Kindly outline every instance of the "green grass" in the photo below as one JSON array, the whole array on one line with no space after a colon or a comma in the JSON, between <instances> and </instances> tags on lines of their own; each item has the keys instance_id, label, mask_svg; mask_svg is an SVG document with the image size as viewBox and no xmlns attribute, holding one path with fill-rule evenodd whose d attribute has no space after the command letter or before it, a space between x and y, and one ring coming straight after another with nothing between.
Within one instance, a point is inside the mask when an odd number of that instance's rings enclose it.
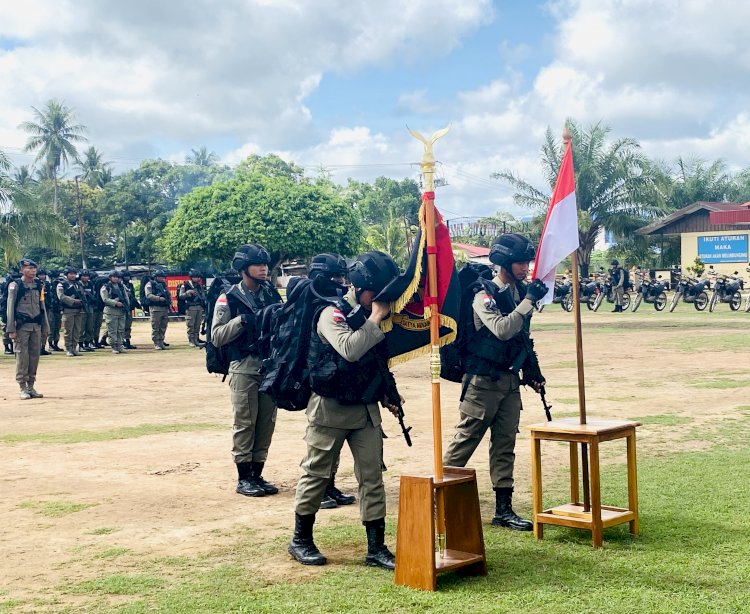
<instances>
[{"instance_id":1,"label":"green grass","mask_svg":"<svg viewBox=\"0 0 750 614\"><path fill-rule=\"evenodd\" d=\"M712 380L699 381L691 384L691 386L700 388L723 389L739 388L750 387L750 380L746 379L738 379L734 380L730 379L714 379Z\"/></svg>"},{"instance_id":2,"label":"green grass","mask_svg":"<svg viewBox=\"0 0 750 614\"><path fill-rule=\"evenodd\" d=\"M692 422L692 419L687 417L679 416L672 414L660 414L656 415L651 415L629 418L629 420L638 421L646 426L651 425L676 426L686 424Z\"/></svg>"},{"instance_id":3,"label":"green grass","mask_svg":"<svg viewBox=\"0 0 750 614\"><path fill-rule=\"evenodd\" d=\"M136 595L151 594L165 585L165 580L155 576L143 574L115 574L100 577L95 579L82 582L68 587L66 592L77 594L122 595Z\"/></svg>"},{"instance_id":4,"label":"green grass","mask_svg":"<svg viewBox=\"0 0 750 614\"><path fill-rule=\"evenodd\" d=\"M555 398L553 402L566 405L576 405L579 403L579 399L577 397L573 398L567 398L564 397L560 398Z\"/></svg>"},{"instance_id":5,"label":"green grass","mask_svg":"<svg viewBox=\"0 0 750 614\"><path fill-rule=\"evenodd\" d=\"M544 541L538 542L531 536L484 526L489 569L488 577L439 576L439 592L431 593L394 586L392 574L364 567L360 561L365 548L361 525L347 525L318 531L316 539L323 553L333 554L342 564L323 568L318 576L303 575L299 581L274 582L246 564L268 555L268 546L251 539L237 546L233 561L224 560L211 570L193 572L165 590L154 594L154 583L127 581L133 593L113 592L124 581L105 578L85 585L93 591L125 594L146 593L136 601L114 609L122 614L204 612L445 612L508 612L561 614L571 612L628 612L649 613L674 612L750 612L747 595L750 590L750 517L745 513L750 504L750 482L736 477L744 474L748 459L747 449L718 447L709 452L676 454L659 459L639 461L642 536L632 538L625 525L606 530L604 549L591 549L589 533L570 529L546 527ZM623 504L626 498L624 466L608 466L603 475L603 500L611 505ZM564 483L549 488L544 503L564 501ZM287 537L272 541L279 557Z\"/></svg>"},{"instance_id":6,"label":"green grass","mask_svg":"<svg viewBox=\"0 0 750 614\"><path fill-rule=\"evenodd\" d=\"M222 430L226 429L226 425L211 423L175 423L171 424L147 424L131 427L124 427L101 431L79 431L19 434L10 434L0 435L0 442L10 444L25 443L29 442L45 444L72 444L127 439L166 433L191 432Z\"/></svg>"},{"instance_id":7,"label":"green grass","mask_svg":"<svg viewBox=\"0 0 750 614\"><path fill-rule=\"evenodd\" d=\"M122 547L114 547L102 551L95 555L94 558L101 559L114 559L130 552L130 549Z\"/></svg>"},{"instance_id":8,"label":"green grass","mask_svg":"<svg viewBox=\"0 0 750 614\"><path fill-rule=\"evenodd\" d=\"M741 405L743 406L738 406L736 409L740 411L750 411L750 405Z\"/></svg>"},{"instance_id":9,"label":"green grass","mask_svg":"<svg viewBox=\"0 0 750 614\"><path fill-rule=\"evenodd\" d=\"M93 535L105 535L110 534L119 530L119 529L112 527L100 527L89 532L88 534Z\"/></svg>"},{"instance_id":10,"label":"green grass","mask_svg":"<svg viewBox=\"0 0 750 614\"><path fill-rule=\"evenodd\" d=\"M11 612L18 606L22 604L22 601L19 600L11 599L12 600L0 601L0 612L4 613L7 612Z\"/></svg>"},{"instance_id":11,"label":"green grass","mask_svg":"<svg viewBox=\"0 0 750 614\"><path fill-rule=\"evenodd\" d=\"M746 333L699 335L687 329L690 332L678 336L672 339L666 339L662 342L665 347L672 348L684 352L702 352L746 350L750 343L750 335ZM745 323L745 330L747 330L747 320Z\"/></svg>"},{"instance_id":12,"label":"green grass","mask_svg":"<svg viewBox=\"0 0 750 614\"><path fill-rule=\"evenodd\" d=\"M20 509L27 509L32 510L41 515L49 517L58 518L84 510L99 505L96 503L79 503L67 501L26 501L21 503L16 506Z\"/></svg>"}]
</instances>

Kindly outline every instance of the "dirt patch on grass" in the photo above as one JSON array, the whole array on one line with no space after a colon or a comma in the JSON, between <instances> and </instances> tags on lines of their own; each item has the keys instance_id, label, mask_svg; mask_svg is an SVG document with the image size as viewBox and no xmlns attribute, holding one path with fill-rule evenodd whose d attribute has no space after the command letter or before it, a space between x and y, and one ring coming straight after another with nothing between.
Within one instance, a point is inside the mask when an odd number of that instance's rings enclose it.
<instances>
[{"instance_id":1,"label":"dirt patch on grass","mask_svg":"<svg viewBox=\"0 0 750 614\"><path fill-rule=\"evenodd\" d=\"M262 558L249 564L264 583L317 576L323 570L303 568L290 560L284 546L293 525L293 497L304 448L305 413L280 412L264 477L281 487L279 495L254 500L234 493L236 477L231 457L231 410L227 385L204 371L204 354L186 345L184 323L169 324L169 352L141 349L117 356L103 350L80 358L42 357L37 388L45 394L44 400L19 401L12 358L0 357L0 462L5 469L0 476L0 524L2 601L19 600L15 612L40 608L87 608L85 595L61 591L61 586L95 587L103 574L143 574L168 578L196 567L209 569L221 563L223 556L248 539L263 543ZM745 379L750 370L750 355L731 339L744 334L737 325L747 314L654 314L640 311L635 314L583 313L588 416L606 418L649 417L638 431L639 456L661 455L680 450L704 450L731 437L720 425L729 418L746 415L742 388L711 389L710 382ZM414 442L412 449L405 446L396 422L384 412L386 483L389 514L396 520L400 474L432 474L432 440L428 360L419 359L395 368ZM534 319L544 325L534 338L548 380L547 391L555 416L574 413L576 374L571 315L551 307ZM356 505L318 513L317 528L349 524L356 528L354 548L330 542L326 552L334 565L360 564L366 542ZM525 409L517 448L516 507L527 515L530 504L528 424L545 420L538 396L524 390ZM471 461L478 474L483 518L490 520L493 504L485 440ZM457 420L459 385L445 382L442 388L444 448ZM568 454L566 445L544 445L544 465L550 476L563 479ZM691 353L678 338L691 336L691 324L723 341ZM357 492L350 452L344 450L338 485L347 492ZM612 442L603 447L604 462L624 462L624 443ZM135 325L135 343L149 349L147 324Z\"/></svg>"}]
</instances>

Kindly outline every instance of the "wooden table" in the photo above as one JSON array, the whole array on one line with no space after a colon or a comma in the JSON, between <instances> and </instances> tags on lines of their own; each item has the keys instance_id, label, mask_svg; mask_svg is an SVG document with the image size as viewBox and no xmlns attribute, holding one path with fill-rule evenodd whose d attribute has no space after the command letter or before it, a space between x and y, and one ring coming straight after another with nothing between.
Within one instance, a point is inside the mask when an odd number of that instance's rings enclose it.
<instances>
[{"instance_id":1,"label":"wooden table","mask_svg":"<svg viewBox=\"0 0 750 614\"><path fill-rule=\"evenodd\" d=\"M633 421L588 419L586 424L580 424L577 417L530 425L532 453L532 480L534 533L537 539L543 539L543 524L572 527L591 530L593 547L602 547L602 529L628 522L631 534L637 535L639 531L636 454L636 428L642 423ZM542 499L541 440L565 441L570 443L570 503L543 510ZM628 508L624 508L602 505L601 499L599 443L626 438L628 498ZM582 442L589 445L590 509L586 510L579 496L579 446Z\"/></svg>"}]
</instances>

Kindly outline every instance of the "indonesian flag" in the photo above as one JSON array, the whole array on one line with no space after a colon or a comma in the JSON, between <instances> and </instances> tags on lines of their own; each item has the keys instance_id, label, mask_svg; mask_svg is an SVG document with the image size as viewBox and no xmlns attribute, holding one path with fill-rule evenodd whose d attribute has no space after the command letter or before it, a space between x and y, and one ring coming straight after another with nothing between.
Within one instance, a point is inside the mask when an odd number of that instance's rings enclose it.
<instances>
[{"instance_id":1,"label":"indonesian flag","mask_svg":"<svg viewBox=\"0 0 750 614\"><path fill-rule=\"evenodd\" d=\"M534 277L543 281L550 291L541 299L541 304L547 304L552 302L554 295L554 286L556 269L559 263L579 247L578 222L575 189L575 181L571 143L568 143L562 162L543 228L535 260Z\"/></svg>"}]
</instances>

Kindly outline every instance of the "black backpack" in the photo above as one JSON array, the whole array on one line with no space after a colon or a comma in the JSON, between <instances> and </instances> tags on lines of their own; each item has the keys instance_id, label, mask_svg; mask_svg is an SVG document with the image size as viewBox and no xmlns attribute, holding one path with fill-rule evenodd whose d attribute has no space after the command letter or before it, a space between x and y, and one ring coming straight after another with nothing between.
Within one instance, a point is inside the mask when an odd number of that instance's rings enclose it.
<instances>
[{"instance_id":1,"label":"black backpack","mask_svg":"<svg viewBox=\"0 0 750 614\"><path fill-rule=\"evenodd\" d=\"M239 278L216 277L213 281L207 292L207 307L205 316L206 334L206 341L205 345L206 355L206 368L209 373L223 374L222 382L226 379L231 361L226 347L215 347L211 341L211 333L213 314L215 305L220 295L229 291L233 285L239 281Z\"/></svg>"},{"instance_id":2,"label":"black backpack","mask_svg":"<svg viewBox=\"0 0 750 614\"><path fill-rule=\"evenodd\" d=\"M629 271L627 269L623 268L624 281L623 282L623 290L627 290L632 287L630 281Z\"/></svg>"},{"instance_id":3,"label":"black backpack","mask_svg":"<svg viewBox=\"0 0 750 614\"><path fill-rule=\"evenodd\" d=\"M461 382L465 373L465 359L466 349L475 332L473 312L473 302L476 294L482 287L481 279L492 280L492 271L489 266L477 263L470 263L461 269L458 274L461 290L457 335L454 343L440 347L441 369L440 378L455 382Z\"/></svg>"},{"instance_id":4,"label":"black backpack","mask_svg":"<svg viewBox=\"0 0 750 614\"><path fill-rule=\"evenodd\" d=\"M311 393L308 360L311 337L321 311L327 306L335 304L340 300L341 296L326 296L332 290L323 286L329 282L319 276L315 281L305 278L293 278L287 288L287 302L282 305L275 305L276 309L270 312L265 308L270 317L262 322L261 345L267 353L263 363L263 379L260 387L260 391L271 395L277 407L292 411L297 411L306 409Z\"/></svg>"}]
</instances>

